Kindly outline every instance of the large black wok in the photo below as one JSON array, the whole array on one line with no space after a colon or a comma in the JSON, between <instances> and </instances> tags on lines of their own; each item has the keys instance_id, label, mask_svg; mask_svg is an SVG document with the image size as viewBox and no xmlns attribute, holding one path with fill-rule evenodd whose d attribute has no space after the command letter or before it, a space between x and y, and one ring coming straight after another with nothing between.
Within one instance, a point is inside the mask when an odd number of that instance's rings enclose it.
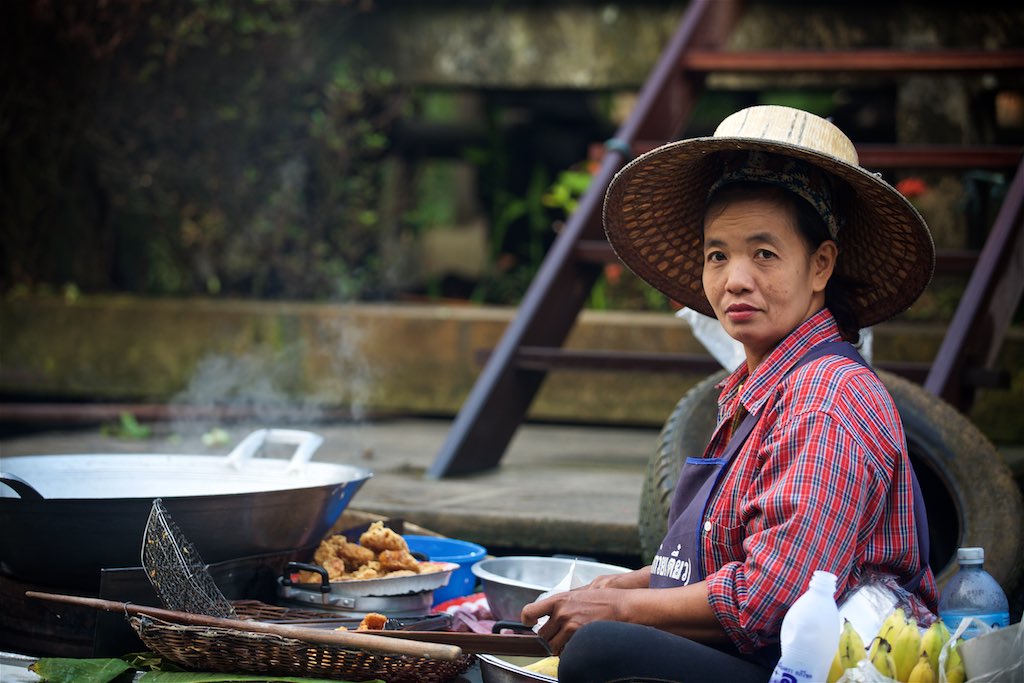
<instances>
[{"instance_id":1,"label":"large black wok","mask_svg":"<svg viewBox=\"0 0 1024 683\"><path fill-rule=\"evenodd\" d=\"M276 553L315 546L339 517L361 485L373 475L369 470L349 465L308 462L323 438L308 431L261 429L249 435L227 456L138 454L25 456L0 459L0 566L6 575L39 585L97 589L103 568L139 566L143 532L153 499L159 497L184 534L208 563L268 553ZM254 457L264 444L274 443L297 446L290 460Z\"/></svg>"}]
</instances>

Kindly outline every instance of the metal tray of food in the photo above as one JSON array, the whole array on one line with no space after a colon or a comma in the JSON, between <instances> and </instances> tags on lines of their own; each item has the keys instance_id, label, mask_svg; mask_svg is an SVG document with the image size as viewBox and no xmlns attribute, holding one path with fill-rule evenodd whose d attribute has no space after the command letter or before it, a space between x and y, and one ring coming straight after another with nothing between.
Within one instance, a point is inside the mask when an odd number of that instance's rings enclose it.
<instances>
[{"instance_id":1,"label":"metal tray of food","mask_svg":"<svg viewBox=\"0 0 1024 683\"><path fill-rule=\"evenodd\" d=\"M329 593L343 597L378 597L406 595L431 591L447 585L453 572L459 568L459 564L448 562L420 561L421 573L365 579L337 581L330 581L320 567L298 563L289 563L281 580L282 586L323 593ZM322 579L321 583L297 583L293 578L299 569L321 573Z\"/></svg>"}]
</instances>

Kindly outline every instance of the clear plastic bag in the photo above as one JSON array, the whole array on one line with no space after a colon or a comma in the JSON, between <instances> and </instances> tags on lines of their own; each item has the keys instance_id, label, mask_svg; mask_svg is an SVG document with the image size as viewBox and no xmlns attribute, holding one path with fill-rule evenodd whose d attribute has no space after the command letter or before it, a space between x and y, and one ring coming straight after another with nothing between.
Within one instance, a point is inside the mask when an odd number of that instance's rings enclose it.
<instances>
[{"instance_id":1,"label":"clear plastic bag","mask_svg":"<svg viewBox=\"0 0 1024 683\"><path fill-rule=\"evenodd\" d=\"M688 324L696 338L724 369L732 371L746 359L742 344L728 335L717 318L705 316L692 309L684 307L675 313L676 317L683 320Z\"/></svg>"},{"instance_id":2,"label":"clear plastic bag","mask_svg":"<svg viewBox=\"0 0 1024 683\"><path fill-rule=\"evenodd\" d=\"M1001 629L991 627L978 619L966 618L957 625L950 639L950 643L954 642L972 622L983 634L957 645L971 683L1024 683L1024 626L1021 621ZM944 647L939 656L940 667L944 669L948 649ZM944 672L940 676L940 683L946 683Z\"/></svg>"},{"instance_id":3,"label":"clear plastic bag","mask_svg":"<svg viewBox=\"0 0 1024 683\"><path fill-rule=\"evenodd\" d=\"M882 674L866 658L858 662L857 666L846 670L836 683L899 683L899 682Z\"/></svg>"},{"instance_id":4,"label":"clear plastic bag","mask_svg":"<svg viewBox=\"0 0 1024 683\"><path fill-rule=\"evenodd\" d=\"M732 371L745 361L745 353L741 343L729 336L718 319L706 316L692 309L684 307L676 312L675 316L688 324L696 338L724 369ZM873 328L865 328L860 331L860 342L857 346L859 352L864 359L871 363L873 348Z\"/></svg>"},{"instance_id":5,"label":"clear plastic bag","mask_svg":"<svg viewBox=\"0 0 1024 683\"><path fill-rule=\"evenodd\" d=\"M861 576L859 584L845 595L839 607L840 619L848 619L866 644L874 638L885 619L897 608L902 608L908 617L915 620L921 628L925 628L938 619L918 597L901 587L898 577L893 575L874 572L868 572Z\"/></svg>"}]
</instances>

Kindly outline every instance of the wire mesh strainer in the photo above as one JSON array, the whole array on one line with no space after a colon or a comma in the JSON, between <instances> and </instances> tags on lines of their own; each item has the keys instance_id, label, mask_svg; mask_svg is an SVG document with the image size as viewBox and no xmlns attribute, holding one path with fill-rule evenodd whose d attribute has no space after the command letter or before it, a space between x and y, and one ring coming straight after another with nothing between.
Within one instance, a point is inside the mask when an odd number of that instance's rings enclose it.
<instances>
[{"instance_id":1,"label":"wire mesh strainer","mask_svg":"<svg viewBox=\"0 0 1024 683\"><path fill-rule=\"evenodd\" d=\"M145 528L142 549L142 564L150 581L166 608L173 610L224 618L235 618L234 608L217 586L198 552L171 518L161 499L157 498L153 502L151 511Z\"/></svg>"}]
</instances>

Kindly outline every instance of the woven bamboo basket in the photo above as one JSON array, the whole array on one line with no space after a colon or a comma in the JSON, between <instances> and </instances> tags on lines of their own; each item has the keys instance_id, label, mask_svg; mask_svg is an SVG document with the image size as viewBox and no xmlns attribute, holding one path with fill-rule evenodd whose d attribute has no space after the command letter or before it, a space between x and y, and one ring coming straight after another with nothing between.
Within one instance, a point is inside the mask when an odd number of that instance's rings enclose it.
<instances>
[{"instance_id":1,"label":"woven bamboo basket","mask_svg":"<svg viewBox=\"0 0 1024 683\"><path fill-rule=\"evenodd\" d=\"M192 670L225 673L247 673L280 676L292 675L354 681L381 679L390 683L444 683L467 671L475 659L475 655L467 654L453 661L445 661L401 655L390 655L309 643L273 634L254 633L230 629L172 623L149 616L130 616L129 622L147 648L179 666Z\"/></svg>"}]
</instances>

